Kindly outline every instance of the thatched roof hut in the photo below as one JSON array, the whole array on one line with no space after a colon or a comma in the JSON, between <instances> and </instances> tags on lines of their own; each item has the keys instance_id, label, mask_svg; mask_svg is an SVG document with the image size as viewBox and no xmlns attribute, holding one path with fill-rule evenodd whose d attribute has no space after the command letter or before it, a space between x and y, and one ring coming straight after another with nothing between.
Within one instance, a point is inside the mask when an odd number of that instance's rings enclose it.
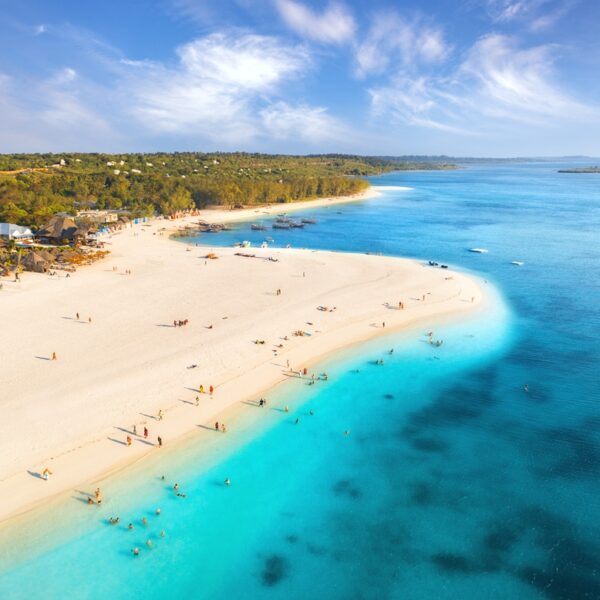
<instances>
[{"instance_id":1,"label":"thatched roof hut","mask_svg":"<svg viewBox=\"0 0 600 600\"><path fill-rule=\"evenodd\" d=\"M21 261L21 265L28 271L43 273L47 271L49 267L49 262L43 257L39 254L35 252L29 252Z\"/></svg>"},{"instance_id":2,"label":"thatched roof hut","mask_svg":"<svg viewBox=\"0 0 600 600\"><path fill-rule=\"evenodd\" d=\"M59 216L54 216L48 221L49 222L36 233L37 237L46 238L53 241L60 241L64 239L71 240L78 228L75 222L71 217Z\"/></svg>"}]
</instances>

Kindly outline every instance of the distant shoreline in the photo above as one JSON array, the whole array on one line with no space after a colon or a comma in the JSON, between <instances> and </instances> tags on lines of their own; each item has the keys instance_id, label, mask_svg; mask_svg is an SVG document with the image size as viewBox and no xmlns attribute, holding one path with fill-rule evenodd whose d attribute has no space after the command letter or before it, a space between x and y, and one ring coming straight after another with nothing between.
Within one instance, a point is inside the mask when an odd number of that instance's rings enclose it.
<instances>
[{"instance_id":1,"label":"distant shoreline","mask_svg":"<svg viewBox=\"0 0 600 600\"><path fill-rule=\"evenodd\" d=\"M600 167L587 167L567 169L560 169L557 171L558 173L577 174L589 174L591 173L596 174L600 174Z\"/></svg>"}]
</instances>

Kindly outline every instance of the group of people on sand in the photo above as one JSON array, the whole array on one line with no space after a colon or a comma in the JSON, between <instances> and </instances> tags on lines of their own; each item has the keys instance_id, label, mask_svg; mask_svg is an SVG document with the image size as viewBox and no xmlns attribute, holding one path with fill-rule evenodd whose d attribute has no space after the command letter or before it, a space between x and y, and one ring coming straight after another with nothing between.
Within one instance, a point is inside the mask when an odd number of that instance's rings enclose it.
<instances>
[{"instance_id":1,"label":"group of people on sand","mask_svg":"<svg viewBox=\"0 0 600 600\"><path fill-rule=\"evenodd\" d=\"M147 427L148 426L144 426L143 431L143 436L146 441L149 436L149 431ZM133 439L131 435L126 435L126 445L131 446L133 442ZM161 408L158 413L157 420L163 420L164 413ZM159 448L163 446L163 441L160 435L157 438L157 444ZM134 424L132 427L132 433L134 436L138 436L137 429L137 425Z\"/></svg>"},{"instance_id":2,"label":"group of people on sand","mask_svg":"<svg viewBox=\"0 0 600 600\"><path fill-rule=\"evenodd\" d=\"M219 423L219 421L216 421L214 427L216 431L221 431L222 433L226 433L227 429L225 424L223 423Z\"/></svg>"},{"instance_id":3,"label":"group of people on sand","mask_svg":"<svg viewBox=\"0 0 600 600\"><path fill-rule=\"evenodd\" d=\"M198 390L200 394L205 393L205 389L203 384L200 384ZM214 386L210 384L208 392L211 396L214 392Z\"/></svg>"},{"instance_id":4,"label":"group of people on sand","mask_svg":"<svg viewBox=\"0 0 600 600\"><path fill-rule=\"evenodd\" d=\"M79 312L76 312L76 319L77 321L81 321L80 314ZM92 323L92 319L90 315L88 318L88 323L90 324Z\"/></svg>"},{"instance_id":5,"label":"group of people on sand","mask_svg":"<svg viewBox=\"0 0 600 600\"><path fill-rule=\"evenodd\" d=\"M94 505L94 504L98 505L98 506L102 504L103 497L102 494L101 489L98 487L94 492L94 496L95 500L90 496L88 496L87 500L87 504L90 505Z\"/></svg>"},{"instance_id":6,"label":"group of people on sand","mask_svg":"<svg viewBox=\"0 0 600 600\"><path fill-rule=\"evenodd\" d=\"M185 326L189 323L188 319L183 319L185 320L174 320L173 323L173 327L180 327Z\"/></svg>"}]
</instances>

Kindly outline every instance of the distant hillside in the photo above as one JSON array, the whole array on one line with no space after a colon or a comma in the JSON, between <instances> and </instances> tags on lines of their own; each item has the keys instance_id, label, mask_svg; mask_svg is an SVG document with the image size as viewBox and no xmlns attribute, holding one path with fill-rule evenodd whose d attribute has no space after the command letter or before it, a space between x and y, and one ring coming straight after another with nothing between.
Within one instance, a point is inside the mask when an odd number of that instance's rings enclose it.
<instances>
[{"instance_id":1,"label":"distant hillside","mask_svg":"<svg viewBox=\"0 0 600 600\"><path fill-rule=\"evenodd\" d=\"M415 161L391 157L367 157L344 155L293 156L240 153L187 153L120 154L86 153L0 155L0 220L37 227L58 211L73 214L82 209L127 209L135 216L172 213L189 208L217 204L232 206L291 202L319 197L347 195L358 192L369 186L361 177L396 170L455 168L452 164L437 160Z\"/></svg>"}]
</instances>

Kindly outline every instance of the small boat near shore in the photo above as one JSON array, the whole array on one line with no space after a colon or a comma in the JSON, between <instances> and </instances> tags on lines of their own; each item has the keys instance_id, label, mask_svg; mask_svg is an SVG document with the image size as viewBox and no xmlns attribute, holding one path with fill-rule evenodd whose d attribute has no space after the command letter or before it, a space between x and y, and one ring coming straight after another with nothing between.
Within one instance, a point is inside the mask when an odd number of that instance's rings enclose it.
<instances>
[{"instance_id":1,"label":"small boat near shore","mask_svg":"<svg viewBox=\"0 0 600 600\"><path fill-rule=\"evenodd\" d=\"M488 253L488 250L484 248L472 248L468 250L470 251L469 252L475 253L482 254Z\"/></svg>"},{"instance_id":2,"label":"small boat near shore","mask_svg":"<svg viewBox=\"0 0 600 600\"><path fill-rule=\"evenodd\" d=\"M251 230L258 231L266 231L267 229L267 227L263 225L259 224L251 224Z\"/></svg>"},{"instance_id":3,"label":"small boat near shore","mask_svg":"<svg viewBox=\"0 0 600 600\"><path fill-rule=\"evenodd\" d=\"M286 230L290 229L290 225L289 222L277 222L277 221L272 225L273 229L286 229Z\"/></svg>"},{"instance_id":4,"label":"small boat near shore","mask_svg":"<svg viewBox=\"0 0 600 600\"><path fill-rule=\"evenodd\" d=\"M511 264L517 266L523 266L525 263L522 261L511 261Z\"/></svg>"},{"instance_id":5,"label":"small boat near shore","mask_svg":"<svg viewBox=\"0 0 600 600\"><path fill-rule=\"evenodd\" d=\"M311 218L304 218L300 221L304 224L316 224L318 223L317 219Z\"/></svg>"},{"instance_id":6,"label":"small boat near shore","mask_svg":"<svg viewBox=\"0 0 600 600\"><path fill-rule=\"evenodd\" d=\"M290 228L302 228L306 225L303 222L291 221L289 223Z\"/></svg>"}]
</instances>

